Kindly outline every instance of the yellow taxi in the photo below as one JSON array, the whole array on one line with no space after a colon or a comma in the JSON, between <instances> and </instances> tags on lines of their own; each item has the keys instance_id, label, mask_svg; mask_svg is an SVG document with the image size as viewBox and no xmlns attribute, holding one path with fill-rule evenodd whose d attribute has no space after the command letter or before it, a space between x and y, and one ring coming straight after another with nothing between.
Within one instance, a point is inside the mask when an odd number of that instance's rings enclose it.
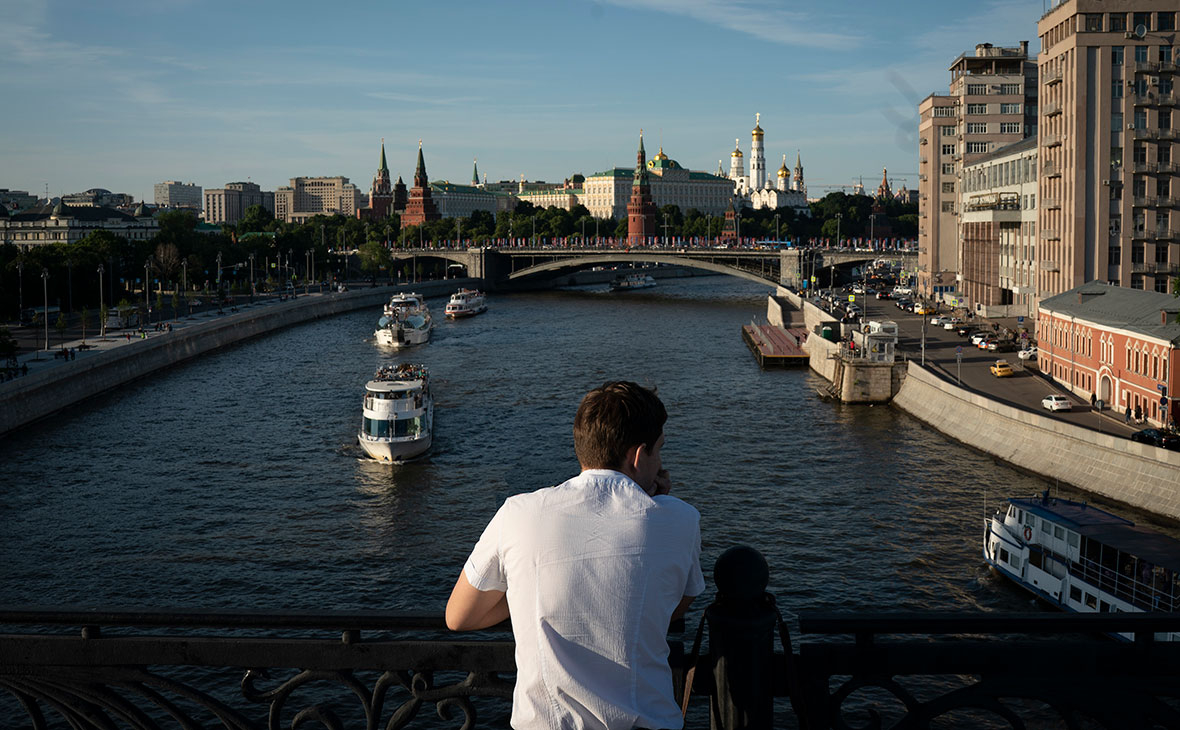
<instances>
[{"instance_id":1,"label":"yellow taxi","mask_svg":"<svg viewBox=\"0 0 1180 730\"><path fill-rule=\"evenodd\" d=\"M996 361L990 368L992 374L997 377L1010 377L1014 375L1011 365L1005 360L1001 359Z\"/></svg>"}]
</instances>

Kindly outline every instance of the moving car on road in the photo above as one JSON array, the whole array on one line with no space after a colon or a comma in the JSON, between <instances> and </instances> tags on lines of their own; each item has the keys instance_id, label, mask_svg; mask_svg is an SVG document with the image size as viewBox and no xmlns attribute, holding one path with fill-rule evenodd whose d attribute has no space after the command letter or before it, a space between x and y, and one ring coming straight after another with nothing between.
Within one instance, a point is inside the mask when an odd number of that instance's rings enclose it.
<instances>
[{"instance_id":1,"label":"moving car on road","mask_svg":"<svg viewBox=\"0 0 1180 730\"><path fill-rule=\"evenodd\" d=\"M1001 359L996 361L990 368L992 374L997 377L1012 377L1014 373L1010 364L1005 360Z\"/></svg>"},{"instance_id":2,"label":"moving car on road","mask_svg":"<svg viewBox=\"0 0 1180 730\"><path fill-rule=\"evenodd\" d=\"M1148 428L1132 433L1129 437L1131 440L1152 445L1170 450L1180 451L1180 435L1154 428Z\"/></svg>"},{"instance_id":3,"label":"moving car on road","mask_svg":"<svg viewBox=\"0 0 1180 730\"><path fill-rule=\"evenodd\" d=\"M1057 394L1051 394L1043 398L1041 402L1043 407L1054 412L1063 410L1068 411L1072 411L1072 404L1065 396Z\"/></svg>"}]
</instances>

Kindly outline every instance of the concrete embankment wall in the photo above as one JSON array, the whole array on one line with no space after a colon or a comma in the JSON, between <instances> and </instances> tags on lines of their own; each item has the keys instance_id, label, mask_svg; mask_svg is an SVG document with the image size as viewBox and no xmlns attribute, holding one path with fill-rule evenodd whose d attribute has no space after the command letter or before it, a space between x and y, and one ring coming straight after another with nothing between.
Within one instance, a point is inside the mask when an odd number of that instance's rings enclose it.
<instances>
[{"instance_id":1,"label":"concrete embankment wall","mask_svg":"<svg viewBox=\"0 0 1180 730\"><path fill-rule=\"evenodd\" d=\"M85 399L188 359L290 326L363 308L373 308L375 321L380 315L380 308L395 291L416 291L428 297L449 294L460 287L479 284L478 280L447 280L400 287L362 288L319 296L301 296L292 301L249 307L238 313L225 315L203 322L185 323L170 333L156 334L96 353L87 353L76 360L59 364L0 385L0 435L47 416Z\"/></svg>"},{"instance_id":2,"label":"concrete embankment wall","mask_svg":"<svg viewBox=\"0 0 1180 730\"><path fill-rule=\"evenodd\" d=\"M1042 414L1022 410L993 401L943 380L911 360L906 379L892 402L906 412L951 437L1023 469L1135 507L1180 520L1180 453L1085 429ZM981 484L988 480L988 475L980 474ZM1007 488L1002 484L988 484L992 487Z\"/></svg>"}]
</instances>

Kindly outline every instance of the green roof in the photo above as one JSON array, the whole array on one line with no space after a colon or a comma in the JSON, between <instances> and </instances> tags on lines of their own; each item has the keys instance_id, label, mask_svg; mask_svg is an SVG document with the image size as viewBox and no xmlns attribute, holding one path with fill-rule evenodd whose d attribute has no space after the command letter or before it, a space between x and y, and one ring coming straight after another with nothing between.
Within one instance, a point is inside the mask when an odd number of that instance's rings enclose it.
<instances>
[{"instance_id":1,"label":"green roof","mask_svg":"<svg viewBox=\"0 0 1180 730\"><path fill-rule=\"evenodd\" d=\"M690 171L690 180L707 180L731 182L729 178L703 172L694 171Z\"/></svg>"},{"instance_id":2,"label":"green roof","mask_svg":"<svg viewBox=\"0 0 1180 730\"><path fill-rule=\"evenodd\" d=\"M634 168L624 168L616 167L606 171L596 173L588 177L587 179L597 177L631 177L634 173Z\"/></svg>"}]
</instances>

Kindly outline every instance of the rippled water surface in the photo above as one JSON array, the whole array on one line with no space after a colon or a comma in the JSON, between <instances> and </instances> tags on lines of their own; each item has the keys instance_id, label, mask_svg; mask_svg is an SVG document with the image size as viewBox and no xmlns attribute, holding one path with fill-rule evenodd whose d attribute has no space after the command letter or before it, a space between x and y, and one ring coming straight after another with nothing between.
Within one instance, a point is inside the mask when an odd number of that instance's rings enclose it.
<instances>
[{"instance_id":1,"label":"rippled water surface","mask_svg":"<svg viewBox=\"0 0 1180 730\"><path fill-rule=\"evenodd\" d=\"M0 505L0 604L271 609L439 609L482 527L505 496L557 483L576 473L570 423L582 393L605 380L625 378L656 385L670 413L664 459L679 495L701 509L705 573L723 550L737 543L753 544L769 558L773 589L785 610L1029 608L1026 597L988 575L980 556L983 516L1007 494L1032 494L1047 485L952 442L891 407L839 406L816 397L822 382L807 370L760 371L739 337L739 325L765 317L765 288L725 276L661 281L657 289L609 295L603 287L491 297L487 314L455 323L442 320L443 299L430 300L437 322L432 343L402 354L379 350L370 340L378 311L365 311L288 329L146 378L0 442L3 495ZM435 445L426 458L393 468L364 459L355 441L364 383L382 363L409 360L429 365L436 401Z\"/></svg>"}]
</instances>

